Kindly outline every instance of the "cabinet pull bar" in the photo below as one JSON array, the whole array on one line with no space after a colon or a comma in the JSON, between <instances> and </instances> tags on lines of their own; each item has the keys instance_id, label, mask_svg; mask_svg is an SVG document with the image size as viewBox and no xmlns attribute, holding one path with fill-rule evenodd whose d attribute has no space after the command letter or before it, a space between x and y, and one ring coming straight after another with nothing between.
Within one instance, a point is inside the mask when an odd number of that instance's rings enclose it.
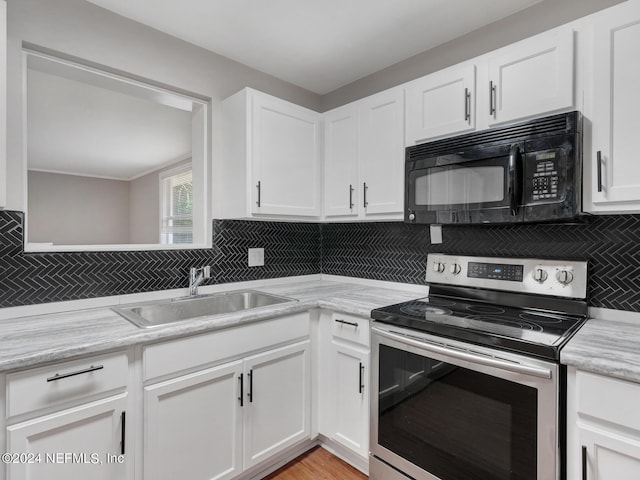
<instances>
[{"instance_id":1,"label":"cabinet pull bar","mask_svg":"<svg viewBox=\"0 0 640 480\"><path fill-rule=\"evenodd\" d=\"M602 192L603 187L602 182L602 155L601 151L597 151L597 190L598 192Z\"/></svg>"},{"instance_id":2,"label":"cabinet pull bar","mask_svg":"<svg viewBox=\"0 0 640 480\"><path fill-rule=\"evenodd\" d=\"M496 112L495 97L496 91L496 87L493 82L494 81L490 81L489 91L490 111L490 115L494 116Z\"/></svg>"},{"instance_id":3,"label":"cabinet pull bar","mask_svg":"<svg viewBox=\"0 0 640 480\"><path fill-rule=\"evenodd\" d=\"M238 399L240 402L240 406L243 407L243 374L241 373L239 377L238 377L240 385L240 395L238 398Z\"/></svg>"},{"instance_id":4,"label":"cabinet pull bar","mask_svg":"<svg viewBox=\"0 0 640 480\"><path fill-rule=\"evenodd\" d=\"M121 451L121 455L125 455L125 449L126 427L126 412L122 410L121 415L121 439L120 443Z\"/></svg>"},{"instance_id":5,"label":"cabinet pull bar","mask_svg":"<svg viewBox=\"0 0 640 480\"><path fill-rule=\"evenodd\" d=\"M364 366L361 361L359 364L359 394L362 394L364 389L363 379L364 375Z\"/></svg>"},{"instance_id":6,"label":"cabinet pull bar","mask_svg":"<svg viewBox=\"0 0 640 480\"><path fill-rule=\"evenodd\" d=\"M253 371L251 370L247 373L249 380L249 391L248 395L250 403L254 402L253 401Z\"/></svg>"},{"instance_id":7,"label":"cabinet pull bar","mask_svg":"<svg viewBox=\"0 0 640 480\"><path fill-rule=\"evenodd\" d=\"M62 374L57 373L53 376L46 379L47 382L57 381L58 380L95 371L100 370L105 367L102 365L95 366L91 365L91 366L85 369L73 372Z\"/></svg>"},{"instance_id":8,"label":"cabinet pull bar","mask_svg":"<svg viewBox=\"0 0 640 480\"><path fill-rule=\"evenodd\" d=\"M256 184L257 192L257 199L256 203L259 208L261 205L261 181L258 181L257 186Z\"/></svg>"},{"instance_id":9,"label":"cabinet pull bar","mask_svg":"<svg viewBox=\"0 0 640 480\"><path fill-rule=\"evenodd\" d=\"M350 184L349 187L349 206L350 210L352 210L354 206L353 199L353 195L354 189L352 184Z\"/></svg>"},{"instance_id":10,"label":"cabinet pull bar","mask_svg":"<svg viewBox=\"0 0 640 480\"><path fill-rule=\"evenodd\" d=\"M587 448L586 446L582 446L582 459L581 457L582 463L582 480L587 480Z\"/></svg>"},{"instance_id":11,"label":"cabinet pull bar","mask_svg":"<svg viewBox=\"0 0 640 480\"><path fill-rule=\"evenodd\" d=\"M468 88L465 88L465 121L470 122L471 117L470 106L471 108L470 101L470 97L471 95Z\"/></svg>"},{"instance_id":12,"label":"cabinet pull bar","mask_svg":"<svg viewBox=\"0 0 640 480\"><path fill-rule=\"evenodd\" d=\"M363 200L364 208L367 208L368 204L367 197L367 193L368 187L365 181L363 184Z\"/></svg>"},{"instance_id":13,"label":"cabinet pull bar","mask_svg":"<svg viewBox=\"0 0 640 480\"><path fill-rule=\"evenodd\" d=\"M342 319L335 319L335 322L343 324L350 325L357 328L360 325L356 322L354 322L346 321Z\"/></svg>"}]
</instances>

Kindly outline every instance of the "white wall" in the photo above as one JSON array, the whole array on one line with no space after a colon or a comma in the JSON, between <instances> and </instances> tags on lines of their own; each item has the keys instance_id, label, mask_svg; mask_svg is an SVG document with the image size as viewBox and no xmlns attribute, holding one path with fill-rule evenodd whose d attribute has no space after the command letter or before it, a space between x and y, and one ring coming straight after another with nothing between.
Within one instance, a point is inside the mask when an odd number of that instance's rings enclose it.
<instances>
[{"instance_id":1,"label":"white wall","mask_svg":"<svg viewBox=\"0 0 640 480\"><path fill-rule=\"evenodd\" d=\"M250 86L301 105L318 110L320 105L320 96L223 57L122 17L82 0L8 0L7 126L7 165L8 187L7 209L24 210L24 180L22 122L22 57L21 50L23 41L41 46L124 72L152 80L159 84L179 89L211 99L210 125L211 129L211 154L213 161L220 156L220 101L246 86Z\"/></svg>"},{"instance_id":2,"label":"white wall","mask_svg":"<svg viewBox=\"0 0 640 480\"><path fill-rule=\"evenodd\" d=\"M153 172L128 182L130 185L129 223L130 235L130 243L147 244L159 243L160 228L159 227L159 199L160 201L159 177L158 172Z\"/></svg>"},{"instance_id":3,"label":"white wall","mask_svg":"<svg viewBox=\"0 0 640 480\"><path fill-rule=\"evenodd\" d=\"M129 182L78 176L30 171L28 175L28 199L29 209L27 233L30 242L52 242L57 245L110 244L122 244L129 243Z\"/></svg>"},{"instance_id":4,"label":"white wall","mask_svg":"<svg viewBox=\"0 0 640 480\"><path fill-rule=\"evenodd\" d=\"M531 7L425 52L419 54L329 93L323 96L321 101L322 111L326 111L336 107L426 75L505 46L523 39L569 22L621 2L622 0L546 0Z\"/></svg>"}]
</instances>

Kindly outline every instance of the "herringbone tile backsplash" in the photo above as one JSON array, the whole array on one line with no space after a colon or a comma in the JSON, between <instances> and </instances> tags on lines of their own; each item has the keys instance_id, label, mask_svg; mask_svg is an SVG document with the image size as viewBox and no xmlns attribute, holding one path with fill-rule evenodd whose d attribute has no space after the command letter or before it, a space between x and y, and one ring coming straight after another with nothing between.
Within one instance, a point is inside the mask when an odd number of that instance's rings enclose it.
<instances>
[{"instance_id":1,"label":"herringbone tile backsplash","mask_svg":"<svg viewBox=\"0 0 640 480\"><path fill-rule=\"evenodd\" d=\"M443 226L444 243L437 245L430 245L428 227L393 222L320 224L227 220L213 220L213 249L188 250L101 252L23 253L23 216L21 212L1 211L0 216L0 307L21 305L186 287L188 269L192 266L211 265L214 276L208 283L219 283L321 273L423 285L427 253L434 252L470 255L582 259L589 260L589 302L593 306L640 312L640 215L587 216L580 224L484 226ZM251 247L265 247L265 267L247 267L247 249Z\"/></svg>"}]
</instances>

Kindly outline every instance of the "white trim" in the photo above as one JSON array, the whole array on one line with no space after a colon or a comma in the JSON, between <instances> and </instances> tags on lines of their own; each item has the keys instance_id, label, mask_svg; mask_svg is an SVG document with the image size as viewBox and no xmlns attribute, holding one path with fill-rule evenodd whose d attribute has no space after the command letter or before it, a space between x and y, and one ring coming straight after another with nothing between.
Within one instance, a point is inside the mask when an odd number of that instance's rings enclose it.
<instances>
[{"instance_id":1,"label":"white trim","mask_svg":"<svg viewBox=\"0 0 640 480\"><path fill-rule=\"evenodd\" d=\"M180 244L106 244L84 245L60 245L40 243L26 243L24 250L26 253L33 252L89 252L112 251L131 251L154 250L182 250L205 249L210 249L212 245L204 243Z\"/></svg>"}]
</instances>

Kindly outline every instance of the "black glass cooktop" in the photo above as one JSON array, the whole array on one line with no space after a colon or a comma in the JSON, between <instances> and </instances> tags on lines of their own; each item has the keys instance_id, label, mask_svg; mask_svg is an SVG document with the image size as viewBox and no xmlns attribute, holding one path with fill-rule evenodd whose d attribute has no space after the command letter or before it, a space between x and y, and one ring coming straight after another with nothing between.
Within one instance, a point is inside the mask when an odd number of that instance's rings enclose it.
<instances>
[{"instance_id":1,"label":"black glass cooktop","mask_svg":"<svg viewBox=\"0 0 640 480\"><path fill-rule=\"evenodd\" d=\"M559 313L546 313L538 310L505 306L455 298L432 296L372 310L372 318L378 321L456 339L545 358L558 360L561 347L580 327L585 320L584 316L576 316Z\"/></svg>"}]
</instances>

